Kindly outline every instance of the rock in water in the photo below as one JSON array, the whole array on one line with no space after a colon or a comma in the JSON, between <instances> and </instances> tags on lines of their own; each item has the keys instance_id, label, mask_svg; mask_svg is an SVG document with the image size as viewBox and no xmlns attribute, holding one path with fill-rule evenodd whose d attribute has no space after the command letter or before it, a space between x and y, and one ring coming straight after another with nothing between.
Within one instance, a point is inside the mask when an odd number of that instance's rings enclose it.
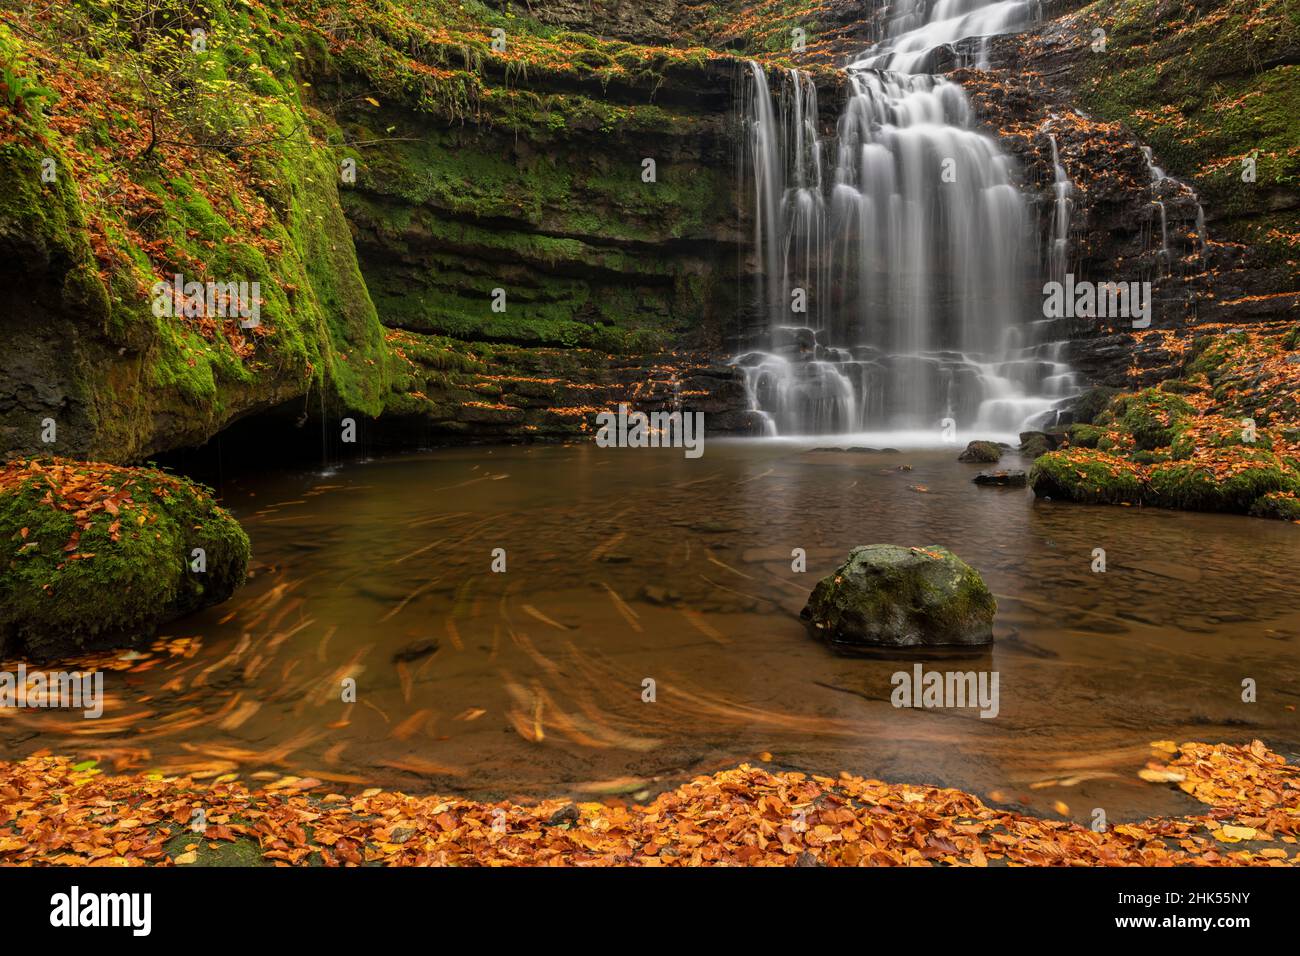
<instances>
[{"instance_id":1,"label":"rock in water","mask_svg":"<svg viewBox=\"0 0 1300 956\"><path fill-rule=\"evenodd\" d=\"M854 547L844 564L817 584L801 614L823 636L835 644L881 646L974 645L991 643L996 601L977 572L947 549L934 545L920 548L880 544Z\"/></svg>"},{"instance_id":2,"label":"rock in water","mask_svg":"<svg viewBox=\"0 0 1300 956\"><path fill-rule=\"evenodd\" d=\"M997 463L1001 457L1001 449L996 442L976 440L971 441L957 460L964 462Z\"/></svg>"},{"instance_id":3,"label":"rock in water","mask_svg":"<svg viewBox=\"0 0 1300 956\"><path fill-rule=\"evenodd\" d=\"M1022 470L1001 470L992 472L981 472L972 479L975 484L983 486L1012 487L1025 487L1027 483L1027 473Z\"/></svg>"},{"instance_id":4,"label":"rock in water","mask_svg":"<svg viewBox=\"0 0 1300 956\"><path fill-rule=\"evenodd\" d=\"M1049 434L1040 431L1020 432L1020 443L1019 450L1024 457L1035 459L1052 450L1056 447L1056 443Z\"/></svg>"},{"instance_id":5,"label":"rock in water","mask_svg":"<svg viewBox=\"0 0 1300 956\"><path fill-rule=\"evenodd\" d=\"M0 563L0 653L23 653L36 660L65 657L90 649L124 646L153 635L160 624L227 600L245 581L250 551L249 539L235 519L215 502L211 489L154 468L136 468L59 458L13 460L0 467L0 539L9 543L9 552Z\"/></svg>"}]
</instances>

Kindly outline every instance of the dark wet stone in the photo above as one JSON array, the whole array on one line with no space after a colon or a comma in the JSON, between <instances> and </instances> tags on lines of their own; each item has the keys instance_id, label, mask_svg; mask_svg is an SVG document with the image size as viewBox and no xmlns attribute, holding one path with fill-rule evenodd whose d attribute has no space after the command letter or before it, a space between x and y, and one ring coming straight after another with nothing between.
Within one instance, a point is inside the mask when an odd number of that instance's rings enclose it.
<instances>
[{"instance_id":1,"label":"dark wet stone","mask_svg":"<svg viewBox=\"0 0 1300 956\"><path fill-rule=\"evenodd\" d=\"M435 640L428 639L413 641L394 653L392 658L393 662L409 662L421 659L437 651L439 646Z\"/></svg>"},{"instance_id":2,"label":"dark wet stone","mask_svg":"<svg viewBox=\"0 0 1300 956\"><path fill-rule=\"evenodd\" d=\"M977 645L991 643L996 602L978 573L946 548L937 545L915 548L880 544L855 547L841 566L818 583L800 614L816 631L834 644L878 646Z\"/></svg>"},{"instance_id":3,"label":"dark wet stone","mask_svg":"<svg viewBox=\"0 0 1300 956\"><path fill-rule=\"evenodd\" d=\"M981 472L972 479L975 484L985 486L1008 487L1027 487L1027 473L1022 470L1002 470L994 472Z\"/></svg>"},{"instance_id":4,"label":"dark wet stone","mask_svg":"<svg viewBox=\"0 0 1300 956\"><path fill-rule=\"evenodd\" d=\"M570 803L553 813L547 822L549 826L558 826L566 824L572 825L578 823L580 819L580 814L578 809L575 804Z\"/></svg>"}]
</instances>

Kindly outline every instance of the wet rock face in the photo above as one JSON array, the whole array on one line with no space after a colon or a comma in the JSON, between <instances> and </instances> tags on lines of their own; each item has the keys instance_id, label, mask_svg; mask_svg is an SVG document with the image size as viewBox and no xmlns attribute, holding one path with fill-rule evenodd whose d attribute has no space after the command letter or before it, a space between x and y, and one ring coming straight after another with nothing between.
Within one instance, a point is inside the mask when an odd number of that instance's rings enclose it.
<instances>
[{"instance_id":1,"label":"wet rock face","mask_svg":"<svg viewBox=\"0 0 1300 956\"><path fill-rule=\"evenodd\" d=\"M935 545L918 548L881 544L856 547L836 571L819 581L800 616L832 644L890 647L991 644L996 601L977 572L946 548Z\"/></svg>"},{"instance_id":2,"label":"wet rock face","mask_svg":"<svg viewBox=\"0 0 1300 956\"><path fill-rule=\"evenodd\" d=\"M532 17L543 23L602 37L623 39L644 43L668 43L684 24L694 18L695 7L677 0L525 0L512 0L508 5L517 16Z\"/></svg>"}]
</instances>

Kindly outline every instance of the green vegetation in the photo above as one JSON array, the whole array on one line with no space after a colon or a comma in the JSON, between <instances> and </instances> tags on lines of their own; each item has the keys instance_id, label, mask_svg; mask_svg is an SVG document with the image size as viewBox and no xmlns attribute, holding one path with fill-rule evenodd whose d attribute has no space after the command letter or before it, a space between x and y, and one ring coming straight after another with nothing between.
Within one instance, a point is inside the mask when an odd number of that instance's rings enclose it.
<instances>
[{"instance_id":1,"label":"green vegetation","mask_svg":"<svg viewBox=\"0 0 1300 956\"><path fill-rule=\"evenodd\" d=\"M21 647L36 658L64 655L88 646L127 642L151 635L158 624L228 598L244 582L250 543L237 522L213 501L209 490L188 480L147 468L119 468L109 465L48 459L11 463L0 470L0 539L6 552L0 565L0 648Z\"/></svg>"},{"instance_id":2,"label":"green vegetation","mask_svg":"<svg viewBox=\"0 0 1300 956\"><path fill-rule=\"evenodd\" d=\"M1278 282L1293 285L1300 276L1300 232L1296 230L1297 192L1300 187L1300 89L1300 12L1294 0L1230 0L1207 7L1192 0L1099 0L1084 10L1085 22L1107 30L1106 51L1091 56L1080 105L1106 120L1123 120L1151 147L1169 172L1194 184L1204 204L1216 213L1215 231L1224 237L1253 245L1277 265ZM1245 181L1246 160L1254 162L1254 181Z\"/></svg>"},{"instance_id":3,"label":"green vegetation","mask_svg":"<svg viewBox=\"0 0 1300 956\"><path fill-rule=\"evenodd\" d=\"M1039 497L1090 503L1116 503L1239 513L1300 521L1295 495L1300 489L1300 378L1295 371L1300 361L1294 329L1255 331L1202 336L1186 353L1184 375L1140 392L1116 394L1092 424L1074 424L1068 431L1069 445L1036 458L1029 481Z\"/></svg>"}]
</instances>

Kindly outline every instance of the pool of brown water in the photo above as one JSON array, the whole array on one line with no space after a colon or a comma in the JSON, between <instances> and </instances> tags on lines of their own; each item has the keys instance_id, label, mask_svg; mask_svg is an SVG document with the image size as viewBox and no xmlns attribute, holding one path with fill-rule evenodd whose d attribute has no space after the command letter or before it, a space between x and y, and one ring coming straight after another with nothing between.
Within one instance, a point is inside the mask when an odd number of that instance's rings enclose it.
<instances>
[{"instance_id":1,"label":"pool of brown water","mask_svg":"<svg viewBox=\"0 0 1300 956\"><path fill-rule=\"evenodd\" d=\"M1114 821L1195 807L1173 787L1138 779L1155 740L1263 741L1293 759L1300 746L1300 609L1295 585L1300 533L1294 525L1238 517L1039 502L1028 490L978 488L954 451L842 452L782 441L710 441L699 460L675 450L545 446L456 449L341 466L331 473L277 474L226 481L221 491L254 543L253 578L231 601L168 627L183 652L123 661L106 675L107 710L97 721L58 711L4 711L0 735L10 756L41 751L100 759L109 768L239 775L248 781L311 776L338 788L376 786L492 797L642 797L692 774L770 756L770 766L960 787L987 798L1088 822L1098 806ZM813 585L857 544L946 545L981 572L999 602L993 647L975 652L839 655L808 634L798 615ZM982 720L977 710L895 708L890 675L924 669L998 672L998 716ZM807 551L807 572L792 570L794 548ZM1257 682L1257 702L1241 700L1246 678ZM504 549L505 572L493 572L494 549ZM1093 571L1096 548L1105 549L1106 571ZM355 703L342 699L347 680L355 681ZM1002 466L1028 467L1011 454Z\"/></svg>"}]
</instances>

